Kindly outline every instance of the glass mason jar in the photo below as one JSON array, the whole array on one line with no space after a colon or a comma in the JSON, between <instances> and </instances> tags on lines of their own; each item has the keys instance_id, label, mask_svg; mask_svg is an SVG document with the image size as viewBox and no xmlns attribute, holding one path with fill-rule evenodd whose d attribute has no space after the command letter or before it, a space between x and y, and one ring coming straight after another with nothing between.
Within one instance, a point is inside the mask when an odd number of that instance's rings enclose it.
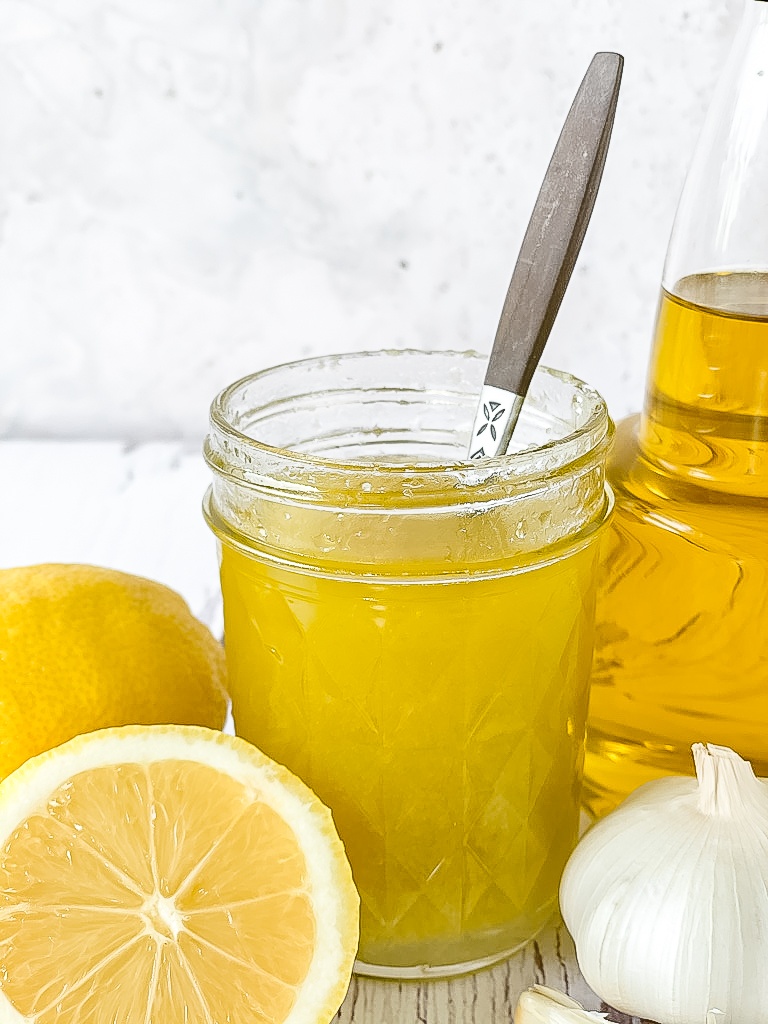
<instances>
[{"instance_id":1,"label":"glass mason jar","mask_svg":"<svg viewBox=\"0 0 768 1024\"><path fill-rule=\"evenodd\" d=\"M219 540L230 689L237 732L298 774L332 810L362 899L359 972L397 977L458 973L502 958L530 939L555 914L558 879L577 835L593 621L597 540L611 508L603 467L613 428L600 395L573 377L546 368L537 371L514 438L515 453L481 462L467 462L466 449L486 362L476 353L398 351L347 354L282 365L236 382L215 398L205 453L214 478L205 502L206 518Z\"/></svg>"}]
</instances>

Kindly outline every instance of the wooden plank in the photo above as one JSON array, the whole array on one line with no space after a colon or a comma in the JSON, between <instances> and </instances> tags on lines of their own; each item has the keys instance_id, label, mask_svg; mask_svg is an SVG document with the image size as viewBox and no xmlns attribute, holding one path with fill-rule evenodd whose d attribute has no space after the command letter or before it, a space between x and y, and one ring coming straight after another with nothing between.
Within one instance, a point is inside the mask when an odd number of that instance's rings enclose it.
<instances>
[{"instance_id":1,"label":"wooden plank","mask_svg":"<svg viewBox=\"0 0 768 1024\"><path fill-rule=\"evenodd\" d=\"M492 968L458 978L421 981L388 981L358 977L353 978L347 997L336 1018L340 1024L492 1024L511 1021L520 992L534 984L543 984L570 995L589 1009L602 1009L602 1004L586 984L578 969L573 944L565 928L560 926L549 930L512 958Z\"/></svg>"}]
</instances>

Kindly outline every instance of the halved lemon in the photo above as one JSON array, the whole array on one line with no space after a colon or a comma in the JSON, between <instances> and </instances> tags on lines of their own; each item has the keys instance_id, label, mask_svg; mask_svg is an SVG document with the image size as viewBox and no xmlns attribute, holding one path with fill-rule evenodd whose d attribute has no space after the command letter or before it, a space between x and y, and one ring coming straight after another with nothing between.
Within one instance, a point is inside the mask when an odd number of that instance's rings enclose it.
<instances>
[{"instance_id":1,"label":"halved lemon","mask_svg":"<svg viewBox=\"0 0 768 1024\"><path fill-rule=\"evenodd\" d=\"M303 783L243 740L196 726L130 726L83 735L29 761L0 784L0 1021L50 1024L327 1024L345 997L357 945L359 904L346 857L329 812Z\"/></svg>"}]
</instances>

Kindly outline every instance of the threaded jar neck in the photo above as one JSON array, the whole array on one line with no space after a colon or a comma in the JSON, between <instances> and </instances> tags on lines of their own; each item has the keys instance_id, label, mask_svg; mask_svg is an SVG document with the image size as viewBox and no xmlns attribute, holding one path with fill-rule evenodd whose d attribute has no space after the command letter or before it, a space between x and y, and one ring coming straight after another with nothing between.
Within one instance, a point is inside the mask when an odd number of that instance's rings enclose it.
<instances>
[{"instance_id":1,"label":"threaded jar neck","mask_svg":"<svg viewBox=\"0 0 768 1024\"><path fill-rule=\"evenodd\" d=\"M213 403L205 456L215 478L207 503L208 520L220 537L272 556L349 565L418 564L427 572L452 572L519 559L522 564L604 522L607 506L603 464L613 429L604 402L594 390L569 375L543 368L536 373L515 437L515 452L475 463L467 460L466 449L486 361L474 353L397 350L326 357L287 364L247 377L224 390Z\"/></svg>"}]
</instances>

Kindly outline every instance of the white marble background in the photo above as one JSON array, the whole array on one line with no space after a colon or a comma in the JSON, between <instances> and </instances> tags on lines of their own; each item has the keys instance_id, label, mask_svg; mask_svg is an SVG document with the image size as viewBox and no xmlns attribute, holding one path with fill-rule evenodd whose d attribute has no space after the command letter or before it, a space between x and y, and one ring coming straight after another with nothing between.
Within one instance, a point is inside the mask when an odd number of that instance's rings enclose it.
<instances>
[{"instance_id":1,"label":"white marble background","mask_svg":"<svg viewBox=\"0 0 768 1024\"><path fill-rule=\"evenodd\" d=\"M528 215L572 95L595 49L617 49L627 57L614 139L598 206L545 359L584 377L604 391L616 416L639 404L664 252L685 168L742 0L342 0L0 0L0 436L200 439L212 394L235 377L286 358L382 345L488 348Z\"/></svg>"}]
</instances>

